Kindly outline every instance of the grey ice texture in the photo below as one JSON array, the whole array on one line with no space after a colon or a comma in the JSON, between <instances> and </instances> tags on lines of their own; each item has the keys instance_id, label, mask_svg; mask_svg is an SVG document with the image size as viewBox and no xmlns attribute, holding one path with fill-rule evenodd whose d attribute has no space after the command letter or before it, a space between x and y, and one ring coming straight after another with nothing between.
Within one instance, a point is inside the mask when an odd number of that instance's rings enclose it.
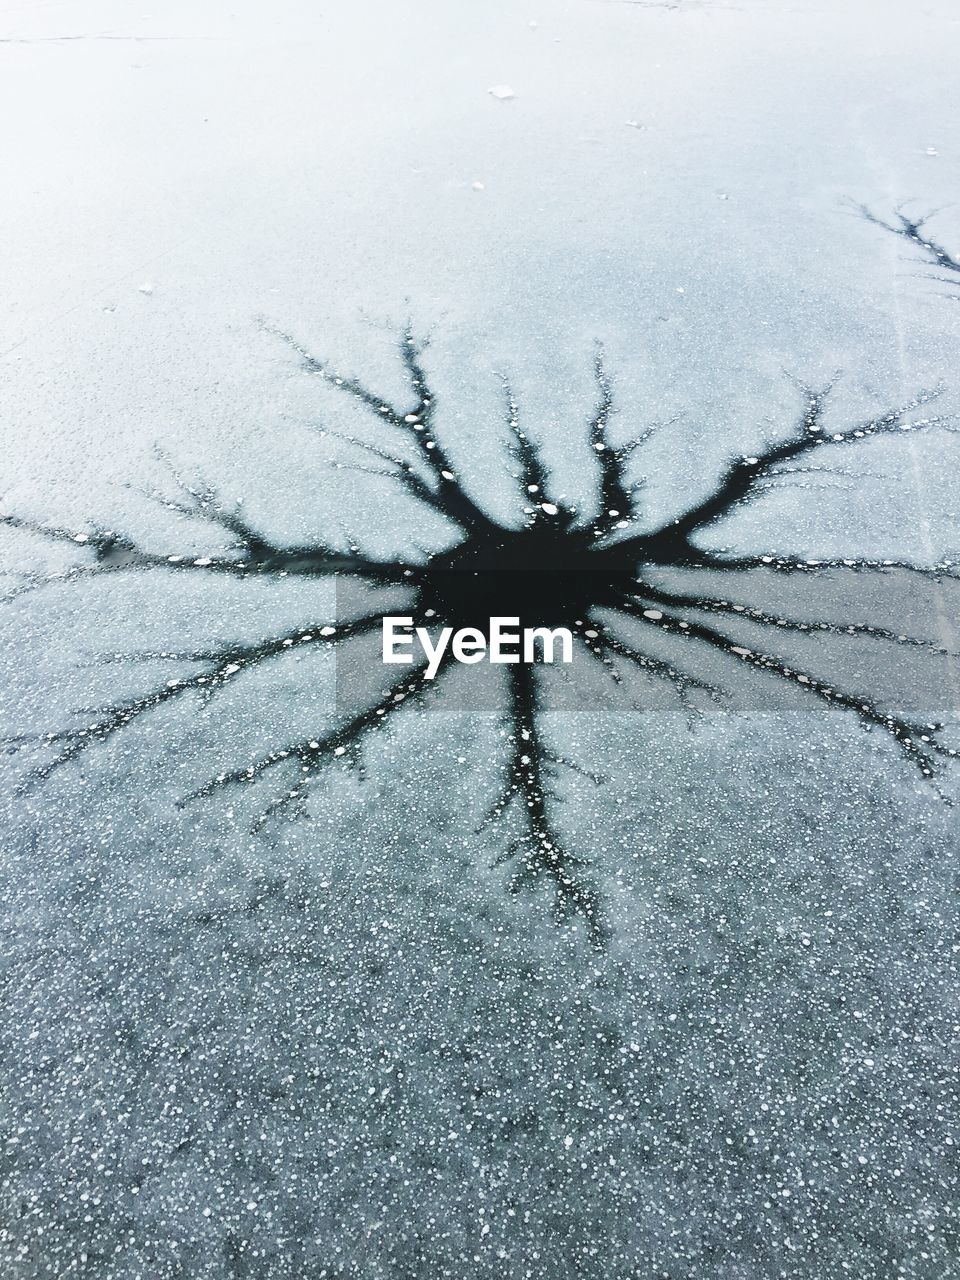
<instances>
[{"instance_id":1,"label":"grey ice texture","mask_svg":"<svg viewBox=\"0 0 960 1280\"><path fill-rule=\"evenodd\" d=\"M190 788L330 710L332 673L323 667L236 689L210 714L167 708L22 797L13 756L4 809L2 1272L13 1280L297 1280L327 1277L730 1280L957 1280L957 817L888 745L840 717L684 719L570 716L550 723L557 740L616 785L569 780L562 821L601 878L614 929L604 952L555 924L537 894L509 896L493 830L476 836L500 747L489 717L408 715L370 745L366 778L334 772L305 823L251 837L247 799L176 808ZM135 489L163 482L156 444L290 541L345 531L377 553L405 547L421 531L388 491L329 471L310 425L355 422L256 321L262 316L344 368L400 394L394 335L406 320L434 339L428 355L447 443L477 491L503 495L498 371L510 373L525 415L571 493L581 481L594 340L604 340L625 433L683 412L648 454L650 510L661 513L793 420L797 401L783 370L817 384L843 369L831 409L840 425L943 380L946 404L960 405L960 306L904 243L857 217L846 202L935 209L940 238L960 251L959 17L952 2L560 3L164 3L149 13L126 2L0 3L0 113L5 122L0 407L3 509L84 529L93 520L173 553L208 550L207 532L148 504ZM94 666L104 652L202 643L315 621L333 603L327 589L117 578L49 588L3 606L4 733L53 728L145 678L143 670ZM844 492L779 491L723 527L723 544L739 549L938 560L957 552L957 439L927 436L863 450L864 483ZM62 555L11 534L4 563L58 568ZM956 685L944 684L939 711L957 712Z\"/></svg>"}]
</instances>

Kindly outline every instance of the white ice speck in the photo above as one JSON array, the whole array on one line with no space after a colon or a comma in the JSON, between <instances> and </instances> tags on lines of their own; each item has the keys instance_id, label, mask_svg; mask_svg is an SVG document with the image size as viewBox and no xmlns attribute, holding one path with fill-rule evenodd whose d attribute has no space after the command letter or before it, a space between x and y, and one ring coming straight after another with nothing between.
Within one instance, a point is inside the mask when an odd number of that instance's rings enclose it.
<instances>
[{"instance_id":1,"label":"white ice speck","mask_svg":"<svg viewBox=\"0 0 960 1280\"><path fill-rule=\"evenodd\" d=\"M152 295L155 287L151 282L144 282L139 287L139 292L145 295Z\"/></svg>"},{"instance_id":2,"label":"white ice speck","mask_svg":"<svg viewBox=\"0 0 960 1280\"><path fill-rule=\"evenodd\" d=\"M564 1147L568 1149L573 1146L573 1138L570 1134L564 1137Z\"/></svg>"},{"instance_id":3,"label":"white ice speck","mask_svg":"<svg viewBox=\"0 0 960 1280\"><path fill-rule=\"evenodd\" d=\"M73 536L73 540L78 543L86 543L89 539L88 535L84 533L80 533Z\"/></svg>"},{"instance_id":4,"label":"white ice speck","mask_svg":"<svg viewBox=\"0 0 960 1280\"><path fill-rule=\"evenodd\" d=\"M483 191L485 188L485 184L480 181L474 181L471 185L472 189L476 191Z\"/></svg>"},{"instance_id":5,"label":"white ice speck","mask_svg":"<svg viewBox=\"0 0 960 1280\"><path fill-rule=\"evenodd\" d=\"M516 96L514 91L511 86L504 84L492 86L487 92L495 98L502 101L512 99Z\"/></svg>"},{"instance_id":6,"label":"white ice speck","mask_svg":"<svg viewBox=\"0 0 960 1280\"><path fill-rule=\"evenodd\" d=\"M335 634L336 628L329 626L325 626L320 629L320 634L323 636L327 636Z\"/></svg>"},{"instance_id":7,"label":"white ice speck","mask_svg":"<svg viewBox=\"0 0 960 1280\"><path fill-rule=\"evenodd\" d=\"M654 609L645 609L643 612L643 616L651 620L658 620L662 619L663 615L662 611Z\"/></svg>"},{"instance_id":8,"label":"white ice speck","mask_svg":"<svg viewBox=\"0 0 960 1280\"><path fill-rule=\"evenodd\" d=\"M547 502L539 504L544 513L552 516L558 514L558 508L555 504Z\"/></svg>"},{"instance_id":9,"label":"white ice speck","mask_svg":"<svg viewBox=\"0 0 960 1280\"><path fill-rule=\"evenodd\" d=\"M343 746L337 746L334 751L334 755L338 756L342 756L346 752L346 748Z\"/></svg>"}]
</instances>

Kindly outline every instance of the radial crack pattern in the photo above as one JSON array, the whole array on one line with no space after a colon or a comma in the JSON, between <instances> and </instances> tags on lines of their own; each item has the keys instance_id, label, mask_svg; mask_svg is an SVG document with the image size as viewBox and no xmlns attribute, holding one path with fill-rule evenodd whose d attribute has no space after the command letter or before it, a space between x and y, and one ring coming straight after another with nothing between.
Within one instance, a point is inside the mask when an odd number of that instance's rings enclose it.
<instances>
[{"instance_id":1,"label":"radial crack pattern","mask_svg":"<svg viewBox=\"0 0 960 1280\"><path fill-rule=\"evenodd\" d=\"M949 414L929 411L940 389L921 393L899 406L838 430L827 422L832 383L818 389L796 382L802 410L791 432L726 465L710 491L682 505L678 513L641 533L638 479L630 475L634 453L651 437L649 427L618 445L611 430L617 406L600 347L594 358L596 402L587 424L593 492L567 508L554 493L544 447L526 432L512 385L502 378L508 460L520 492L523 520L500 521L469 491L437 432L437 402L423 365L426 348L408 329L400 337L399 357L410 397L404 404L384 398L356 377L340 373L279 328L264 326L296 354L305 373L321 380L365 413L372 435L319 426L313 440L335 439L366 462L332 461L390 485L447 526L452 546L385 561L366 556L350 536L346 551L320 539L292 547L274 539L238 503L226 504L212 485L173 473L173 497L158 489L146 495L196 531L215 531L221 545L204 554L164 554L99 525L77 531L14 514L0 516L7 528L76 550L84 559L55 574L24 573L14 593L99 573L188 572L211 577L356 578L373 586L402 584L413 594L404 611L417 627L487 627L494 613L534 626L568 626L628 707L643 707L627 678L649 677L691 718L712 703L725 704L730 691L713 658L797 691L813 705L838 710L878 733L927 778L956 756L940 724L905 715L883 700L777 654L777 637L900 646L918 654L949 656L949 645L863 618L806 620L785 603L771 603L782 575L854 583L900 572L918 584L958 577L952 560L928 566L901 559L805 558L788 554L732 555L705 545L712 531L739 508L760 500L768 484L812 472L834 473L830 448L848 452L877 439L956 429ZM505 667L506 780L482 828L504 833L499 863L510 865L514 890L547 885L560 918L581 920L595 944L607 935L602 893L589 862L562 830L559 770L570 770L602 787L605 781L546 738L546 682L540 670L521 662ZM206 703L228 684L304 650L339 647L379 628L380 615L367 609L354 622L333 619L250 643L224 643L198 649L106 655L105 662L177 663L191 669L90 713L80 726L8 739L12 747L34 746L46 753L25 784L40 782L170 702ZM333 763L361 766L368 739L407 707L447 684L454 665L447 654L434 672L416 663L312 736L298 737L205 782L182 802L197 801L232 788L279 782L253 827L266 830L274 820L304 818L313 784ZM879 224L917 243L948 271L960 267L901 212L899 223ZM692 570L712 585L691 591L670 586L663 576ZM748 644L737 633L746 626L759 638ZM750 591L760 583L765 595L751 604Z\"/></svg>"}]
</instances>

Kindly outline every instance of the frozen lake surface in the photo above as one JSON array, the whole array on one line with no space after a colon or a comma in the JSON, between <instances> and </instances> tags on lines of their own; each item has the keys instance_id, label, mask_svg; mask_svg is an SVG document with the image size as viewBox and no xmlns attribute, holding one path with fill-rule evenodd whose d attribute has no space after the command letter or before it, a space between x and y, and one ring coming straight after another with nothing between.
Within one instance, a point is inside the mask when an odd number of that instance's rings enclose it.
<instances>
[{"instance_id":1,"label":"frozen lake surface","mask_svg":"<svg viewBox=\"0 0 960 1280\"><path fill-rule=\"evenodd\" d=\"M318 1280L322 1277L731 1280L959 1280L957 931L958 665L960 302L960 19L949 0L792 0L444 4L169 3L151 14L104 0L0 1L0 101L5 127L0 377L3 739L2 1269L15 1280ZM385 574L368 594L350 563L439 565L461 538L495 582L505 566L476 510L497 525L570 537L594 519L598 545L637 539L646 568L625 614L620 561L595 582L556 573L564 608L623 623L645 658L617 685L601 661L531 687L470 667L376 719L368 635L330 635L368 610L453 609L448 577ZM818 440L775 460L779 441Z\"/></svg>"}]
</instances>

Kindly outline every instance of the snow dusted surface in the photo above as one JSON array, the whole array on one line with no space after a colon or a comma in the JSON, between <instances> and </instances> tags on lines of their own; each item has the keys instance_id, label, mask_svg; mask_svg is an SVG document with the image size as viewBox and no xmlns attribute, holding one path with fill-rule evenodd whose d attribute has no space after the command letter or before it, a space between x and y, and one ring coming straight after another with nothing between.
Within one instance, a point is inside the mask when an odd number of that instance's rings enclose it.
<instances>
[{"instance_id":1,"label":"snow dusted surface","mask_svg":"<svg viewBox=\"0 0 960 1280\"><path fill-rule=\"evenodd\" d=\"M335 772L310 801L311 821L252 834L248 796L176 807L183 794L330 713L331 668L305 660L278 678L236 683L206 712L170 703L23 796L20 751L11 756L3 826L3 1275L165 1280L415 1276L702 1280L960 1278L955 1124L958 1116L956 816L893 748L842 716L685 718L554 715L553 738L614 786L565 778L564 829L598 874L612 933L601 951L553 921L545 894L508 894L496 828L475 834L494 787L495 725L463 714L400 716L366 751L367 778ZM845 2L449 4L170 3L147 15L121 2L0 3L0 109L6 122L0 401L4 510L74 528L122 528L163 554L210 552L209 531L146 502L142 490L165 482L154 446L215 484L281 541L347 534L383 556L434 536L381 487L327 468L310 424L355 425L354 411L307 377L258 316L395 396L402 387L392 342L406 320L428 334L443 437L476 491L507 500L493 433L503 419L497 370L509 371L528 422L572 493L581 476L594 340L603 339L626 434L683 412L650 446L648 508L657 516L794 421L797 397L783 370L816 384L842 369L830 412L840 426L943 380L947 408L960 405L960 291L935 281L907 244L854 214L849 199L888 217L901 200L920 213L959 197L960 21L950 0ZM251 639L329 616L330 588L170 577L84 578L3 604L3 733L41 732L145 684L143 669L93 665L103 653ZM957 552L957 437L941 433L878 443L856 457L866 479L851 490L779 489L724 525L722 543L738 548L936 561ZM55 570L78 557L7 529L3 563ZM957 713L956 669L930 690L934 713ZM931 225L960 253L960 212L947 207Z\"/></svg>"}]
</instances>

